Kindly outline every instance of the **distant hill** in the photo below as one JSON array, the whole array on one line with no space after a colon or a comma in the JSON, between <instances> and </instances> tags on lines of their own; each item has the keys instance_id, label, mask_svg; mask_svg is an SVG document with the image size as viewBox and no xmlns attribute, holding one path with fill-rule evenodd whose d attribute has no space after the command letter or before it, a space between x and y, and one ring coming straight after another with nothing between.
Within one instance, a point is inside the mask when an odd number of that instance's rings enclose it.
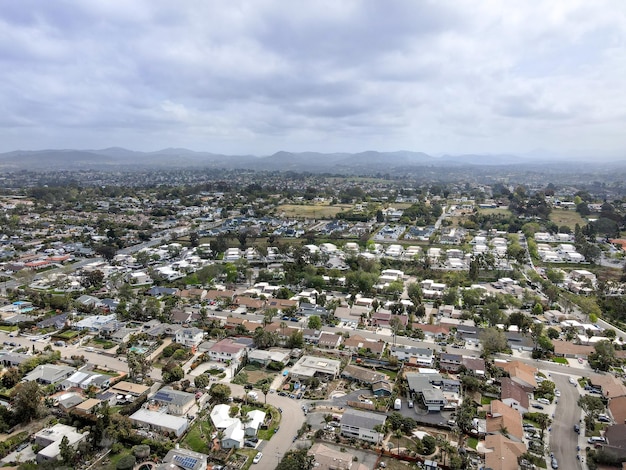
<instances>
[{"instance_id":1,"label":"distant hill","mask_svg":"<svg viewBox=\"0 0 626 470\"><path fill-rule=\"evenodd\" d=\"M183 148L168 148L151 152L141 152L118 147L112 147L98 150L60 150L56 149L32 151L19 150L0 154L0 170L56 170L63 169L126 170L146 168L159 169L192 167L203 168L247 169L273 171L324 172L349 174L377 172L390 172L401 173L410 169L423 167L444 169L451 168L494 166L531 167L535 169L539 165L562 165L563 158L533 158L527 154L523 157L510 154L484 155L478 154L446 155L437 158L422 152L400 151L387 152L369 151L354 153L329 153L280 151L268 156L259 157L248 155L228 155L194 151Z\"/></svg>"}]
</instances>

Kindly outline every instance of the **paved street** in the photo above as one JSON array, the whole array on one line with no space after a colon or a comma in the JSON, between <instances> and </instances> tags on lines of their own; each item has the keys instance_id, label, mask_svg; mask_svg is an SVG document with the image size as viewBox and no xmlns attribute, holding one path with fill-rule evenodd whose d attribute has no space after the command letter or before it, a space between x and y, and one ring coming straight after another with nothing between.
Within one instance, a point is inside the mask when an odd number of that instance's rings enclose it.
<instances>
[{"instance_id":1,"label":"paved street","mask_svg":"<svg viewBox=\"0 0 626 470\"><path fill-rule=\"evenodd\" d=\"M301 407L302 401L292 399L274 394L267 394L267 402L273 406L282 408L283 412L279 431L274 435L270 441L262 442L258 449L263 453L263 457L259 463L254 466L255 470L274 470L278 464L279 460L293 445L293 440L301 426L305 421L305 417ZM245 389L241 386L224 382L231 388L233 396L243 396ZM264 398L263 394L257 390L259 394L259 401L263 402Z\"/></svg>"},{"instance_id":2,"label":"paved street","mask_svg":"<svg viewBox=\"0 0 626 470\"><path fill-rule=\"evenodd\" d=\"M578 387L569 383L568 376L556 373L553 373L551 378L561 392L561 396L559 402L556 406L556 411L550 437L550 449L555 455L558 461L560 468L572 470L582 468L580 463L576 458L576 447L578 444L578 436L573 429L574 425L579 422L581 415L581 411L577 404L579 396Z\"/></svg>"}]
</instances>

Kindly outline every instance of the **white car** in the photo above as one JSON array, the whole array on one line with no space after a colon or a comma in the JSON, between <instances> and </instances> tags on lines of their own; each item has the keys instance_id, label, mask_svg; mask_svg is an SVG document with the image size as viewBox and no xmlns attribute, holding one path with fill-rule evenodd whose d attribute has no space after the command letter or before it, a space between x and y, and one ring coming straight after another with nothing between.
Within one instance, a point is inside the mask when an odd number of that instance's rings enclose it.
<instances>
[{"instance_id":1,"label":"white car","mask_svg":"<svg viewBox=\"0 0 626 470\"><path fill-rule=\"evenodd\" d=\"M576 385L576 381L573 377L569 377L569 383L575 385Z\"/></svg>"},{"instance_id":2,"label":"white car","mask_svg":"<svg viewBox=\"0 0 626 470\"><path fill-rule=\"evenodd\" d=\"M549 405L550 403L550 401L548 399L544 398L541 398L537 399L537 403L538 402L542 404Z\"/></svg>"},{"instance_id":3,"label":"white car","mask_svg":"<svg viewBox=\"0 0 626 470\"><path fill-rule=\"evenodd\" d=\"M258 452L253 459L253 463L256 464L260 461L263 456L263 454L262 452Z\"/></svg>"},{"instance_id":4,"label":"white car","mask_svg":"<svg viewBox=\"0 0 626 470\"><path fill-rule=\"evenodd\" d=\"M556 389L554 393L554 394L556 397L560 397L561 395L561 394L560 390Z\"/></svg>"}]
</instances>

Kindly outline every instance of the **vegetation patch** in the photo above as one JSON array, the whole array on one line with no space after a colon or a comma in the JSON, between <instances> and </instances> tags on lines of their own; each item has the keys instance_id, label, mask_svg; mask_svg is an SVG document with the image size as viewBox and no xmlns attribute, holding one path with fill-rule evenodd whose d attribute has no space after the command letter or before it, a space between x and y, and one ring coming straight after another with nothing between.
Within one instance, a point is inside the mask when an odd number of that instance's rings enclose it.
<instances>
[{"instance_id":1,"label":"vegetation patch","mask_svg":"<svg viewBox=\"0 0 626 470\"><path fill-rule=\"evenodd\" d=\"M567 365L568 363L567 359L562 357L554 357L553 356L552 361L560 364L564 364Z\"/></svg>"}]
</instances>

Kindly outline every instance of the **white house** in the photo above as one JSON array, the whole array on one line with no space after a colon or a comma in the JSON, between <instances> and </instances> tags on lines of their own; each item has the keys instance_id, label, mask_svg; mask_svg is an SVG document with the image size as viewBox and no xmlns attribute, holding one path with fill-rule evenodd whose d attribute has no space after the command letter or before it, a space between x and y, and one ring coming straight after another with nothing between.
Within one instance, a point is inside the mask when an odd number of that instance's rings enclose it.
<instances>
[{"instance_id":1,"label":"white house","mask_svg":"<svg viewBox=\"0 0 626 470\"><path fill-rule=\"evenodd\" d=\"M187 347L196 347L203 342L204 334L204 330L194 327L190 327L188 328L181 328L176 332L175 341L177 343L182 344Z\"/></svg>"},{"instance_id":2,"label":"white house","mask_svg":"<svg viewBox=\"0 0 626 470\"><path fill-rule=\"evenodd\" d=\"M375 429L384 426L386 419L386 415L348 408L344 413L340 422L340 432L342 436L350 438L355 438L374 443L379 443L385 435Z\"/></svg>"}]
</instances>

